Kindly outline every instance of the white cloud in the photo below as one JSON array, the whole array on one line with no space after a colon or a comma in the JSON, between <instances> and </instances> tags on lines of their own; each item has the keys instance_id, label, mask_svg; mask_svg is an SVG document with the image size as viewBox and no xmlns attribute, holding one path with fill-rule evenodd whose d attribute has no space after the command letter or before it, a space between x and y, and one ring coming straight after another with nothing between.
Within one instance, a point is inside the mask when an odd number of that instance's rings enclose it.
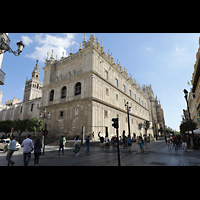
<instances>
[{"instance_id":1,"label":"white cloud","mask_svg":"<svg viewBox=\"0 0 200 200\"><path fill-rule=\"evenodd\" d=\"M54 58L55 58L57 54L59 59L62 55L62 51L66 57L68 55L67 50L69 48L75 44L77 44L75 41L75 34L71 33L65 33L60 36L61 35L58 35L54 36L49 34L45 34L41 33L42 34L36 34L34 37L34 41L38 44L35 46L35 50L33 53L25 55L30 58L40 60L38 61L44 62L47 56L47 52L49 52L50 57L51 56L52 48L54 51Z\"/></svg>"},{"instance_id":2,"label":"white cloud","mask_svg":"<svg viewBox=\"0 0 200 200\"><path fill-rule=\"evenodd\" d=\"M183 53L185 50L185 48L180 48L178 44L176 44L176 47L175 52Z\"/></svg>"},{"instance_id":3,"label":"white cloud","mask_svg":"<svg viewBox=\"0 0 200 200\"><path fill-rule=\"evenodd\" d=\"M29 44L33 43L33 41L30 37L26 36L21 36L23 43L28 46Z\"/></svg>"},{"instance_id":4,"label":"white cloud","mask_svg":"<svg viewBox=\"0 0 200 200\"><path fill-rule=\"evenodd\" d=\"M151 51L153 49L150 47L146 47L146 50Z\"/></svg>"}]
</instances>

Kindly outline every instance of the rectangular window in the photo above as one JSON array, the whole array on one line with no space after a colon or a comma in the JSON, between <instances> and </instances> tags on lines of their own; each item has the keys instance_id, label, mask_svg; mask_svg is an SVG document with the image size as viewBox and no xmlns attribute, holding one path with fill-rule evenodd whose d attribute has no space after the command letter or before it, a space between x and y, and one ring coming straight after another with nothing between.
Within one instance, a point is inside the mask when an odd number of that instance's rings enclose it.
<instances>
[{"instance_id":1,"label":"rectangular window","mask_svg":"<svg viewBox=\"0 0 200 200\"><path fill-rule=\"evenodd\" d=\"M33 105L35 104L31 104L31 113L33 110Z\"/></svg>"},{"instance_id":2,"label":"rectangular window","mask_svg":"<svg viewBox=\"0 0 200 200\"><path fill-rule=\"evenodd\" d=\"M136 100L136 94L134 94L134 100Z\"/></svg>"},{"instance_id":3,"label":"rectangular window","mask_svg":"<svg viewBox=\"0 0 200 200\"><path fill-rule=\"evenodd\" d=\"M126 92L126 87L127 86L123 85L123 92Z\"/></svg>"},{"instance_id":4,"label":"rectangular window","mask_svg":"<svg viewBox=\"0 0 200 200\"><path fill-rule=\"evenodd\" d=\"M60 111L60 117L63 117L63 111Z\"/></svg>"},{"instance_id":5,"label":"rectangular window","mask_svg":"<svg viewBox=\"0 0 200 200\"><path fill-rule=\"evenodd\" d=\"M108 118L108 112L106 111L104 111L104 118Z\"/></svg>"},{"instance_id":6,"label":"rectangular window","mask_svg":"<svg viewBox=\"0 0 200 200\"><path fill-rule=\"evenodd\" d=\"M118 94L116 94L116 99L118 102Z\"/></svg>"},{"instance_id":7,"label":"rectangular window","mask_svg":"<svg viewBox=\"0 0 200 200\"><path fill-rule=\"evenodd\" d=\"M129 90L129 94L131 98L132 95L131 90Z\"/></svg>"},{"instance_id":8,"label":"rectangular window","mask_svg":"<svg viewBox=\"0 0 200 200\"><path fill-rule=\"evenodd\" d=\"M107 87L106 90L106 95L109 95L109 91Z\"/></svg>"},{"instance_id":9,"label":"rectangular window","mask_svg":"<svg viewBox=\"0 0 200 200\"><path fill-rule=\"evenodd\" d=\"M118 87L118 79L115 79L115 86Z\"/></svg>"},{"instance_id":10,"label":"rectangular window","mask_svg":"<svg viewBox=\"0 0 200 200\"><path fill-rule=\"evenodd\" d=\"M108 71L105 70L105 79L108 80Z\"/></svg>"}]
</instances>

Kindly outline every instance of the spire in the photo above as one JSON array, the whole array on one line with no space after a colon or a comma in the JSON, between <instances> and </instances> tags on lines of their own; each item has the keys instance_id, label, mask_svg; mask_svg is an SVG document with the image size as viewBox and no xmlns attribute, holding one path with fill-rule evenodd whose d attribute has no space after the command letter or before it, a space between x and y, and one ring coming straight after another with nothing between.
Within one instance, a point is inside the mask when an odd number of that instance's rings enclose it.
<instances>
[{"instance_id":1,"label":"spire","mask_svg":"<svg viewBox=\"0 0 200 200\"><path fill-rule=\"evenodd\" d=\"M32 73L32 78L34 78L39 79L40 75L39 64L38 65L38 60L36 60L36 64Z\"/></svg>"},{"instance_id":2,"label":"spire","mask_svg":"<svg viewBox=\"0 0 200 200\"><path fill-rule=\"evenodd\" d=\"M53 60L54 60L53 55L53 48L52 50L52 54L50 59Z\"/></svg>"},{"instance_id":3,"label":"spire","mask_svg":"<svg viewBox=\"0 0 200 200\"><path fill-rule=\"evenodd\" d=\"M84 42L86 42L86 33L84 33Z\"/></svg>"},{"instance_id":4,"label":"spire","mask_svg":"<svg viewBox=\"0 0 200 200\"><path fill-rule=\"evenodd\" d=\"M36 66L34 68L35 73L36 72L40 72L39 69L38 59L37 61L36 59Z\"/></svg>"}]
</instances>

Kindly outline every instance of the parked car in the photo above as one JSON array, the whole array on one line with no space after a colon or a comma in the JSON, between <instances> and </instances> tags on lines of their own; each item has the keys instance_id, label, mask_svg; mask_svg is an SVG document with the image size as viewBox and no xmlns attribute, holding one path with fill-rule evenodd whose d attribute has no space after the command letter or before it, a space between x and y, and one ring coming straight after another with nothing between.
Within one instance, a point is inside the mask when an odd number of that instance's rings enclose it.
<instances>
[{"instance_id":1,"label":"parked car","mask_svg":"<svg viewBox=\"0 0 200 200\"><path fill-rule=\"evenodd\" d=\"M9 138L7 139L0 139L0 150L3 150L4 154L8 149L9 143L10 143L10 139ZM19 149L21 146L16 140L16 146L15 151L19 150Z\"/></svg>"}]
</instances>

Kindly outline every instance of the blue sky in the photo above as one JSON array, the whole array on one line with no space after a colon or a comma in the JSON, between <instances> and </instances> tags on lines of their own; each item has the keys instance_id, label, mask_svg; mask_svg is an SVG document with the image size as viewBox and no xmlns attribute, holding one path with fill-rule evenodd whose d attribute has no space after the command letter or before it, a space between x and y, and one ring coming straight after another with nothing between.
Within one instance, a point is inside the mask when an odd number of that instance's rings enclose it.
<instances>
[{"instance_id":1,"label":"blue sky","mask_svg":"<svg viewBox=\"0 0 200 200\"><path fill-rule=\"evenodd\" d=\"M103 41L104 50L108 53L108 48L113 54L114 61L117 61L117 59L121 62L121 66L126 68L128 73L131 73L140 85L147 85L151 84L155 95L158 97L164 110L165 121L167 125L174 129L179 130L179 126L181 121L182 110L186 108L186 103L183 96L183 89L190 90L190 86L186 83L191 80L197 53L199 46L199 40L200 34L192 33L154 33L95 33L95 38L99 37L99 41ZM72 48L74 54L79 49L84 37L84 33L9 33L9 37L11 41L11 48L16 51L16 42L21 40L25 43L25 47L21 55L17 57L10 53L5 53L3 60L1 69L6 73L5 85L0 88L4 94L2 102L4 104L6 100L10 100L14 97L23 99L23 95L26 78L30 79L36 60L39 60L39 66L41 73L40 81L41 79L43 81L44 74L42 69L44 66L44 62L48 51L51 56L51 50L54 49L54 57L55 59L57 54L59 59L62 55L63 50L66 56L69 54ZM86 39L88 40L90 36L90 33L86 33Z\"/></svg>"}]
</instances>

